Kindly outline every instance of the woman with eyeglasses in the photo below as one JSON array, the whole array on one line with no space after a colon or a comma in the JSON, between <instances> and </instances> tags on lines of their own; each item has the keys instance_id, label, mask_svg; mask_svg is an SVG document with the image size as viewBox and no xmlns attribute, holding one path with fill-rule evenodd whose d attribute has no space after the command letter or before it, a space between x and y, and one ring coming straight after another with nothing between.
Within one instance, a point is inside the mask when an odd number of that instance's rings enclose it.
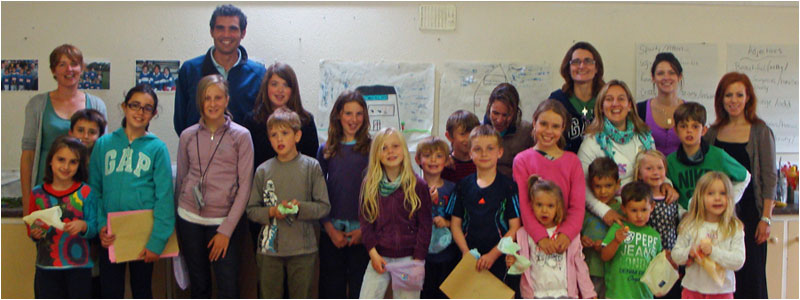
<instances>
[{"instance_id":1,"label":"woman with eyeglasses","mask_svg":"<svg viewBox=\"0 0 800 300\"><path fill-rule=\"evenodd\" d=\"M79 110L91 108L100 111L106 118L106 107L102 99L79 90L81 75L85 68L82 52L75 46L68 44L63 44L54 49L49 56L50 68L57 85L55 90L37 95L30 99L25 110L25 122L22 140L22 153L20 161L20 180L23 198L22 203L29 203L32 187L42 184L44 173L46 157L54 140L61 135L67 134L70 128L70 119L73 113ZM28 214L27 205L23 205L24 214Z\"/></svg>"},{"instance_id":2,"label":"woman with eyeglasses","mask_svg":"<svg viewBox=\"0 0 800 300\"><path fill-rule=\"evenodd\" d=\"M585 128L593 120L596 97L600 90L605 84L603 77L604 71L602 58L599 53L590 43L581 41L569 48L562 61L560 72L565 81L562 88L551 93L549 97L562 103L569 113L569 119L564 134L567 141L565 150L577 153L581 145Z\"/></svg>"}]
</instances>

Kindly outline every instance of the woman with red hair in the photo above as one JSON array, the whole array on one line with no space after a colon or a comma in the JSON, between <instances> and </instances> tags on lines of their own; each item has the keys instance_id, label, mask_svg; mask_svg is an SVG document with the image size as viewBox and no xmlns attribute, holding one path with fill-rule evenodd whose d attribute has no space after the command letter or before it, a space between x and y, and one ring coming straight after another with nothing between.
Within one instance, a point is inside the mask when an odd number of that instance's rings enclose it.
<instances>
[{"instance_id":1,"label":"woman with red hair","mask_svg":"<svg viewBox=\"0 0 800 300\"><path fill-rule=\"evenodd\" d=\"M736 283L735 298L767 298L766 272L767 240L770 234L770 222L776 190L777 176L775 170L775 139L772 131L763 120L756 115L757 100L753 86L747 75L741 73L731 72L723 76L716 89L714 106L717 117L705 136L707 142L724 150L744 166L753 176L736 208L736 214L745 225L745 238L746 258L744 266L736 273Z\"/></svg>"},{"instance_id":2,"label":"woman with red hair","mask_svg":"<svg viewBox=\"0 0 800 300\"><path fill-rule=\"evenodd\" d=\"M70 118L74 112L87 108L97 109L105 118L106 114L106 107L102 99L96 96L83 92L79 88L81 75L85 69L85 64L81 50L71 44L64 44L55 48L51 53L49 59L50 69L57 86L55 90L39 94L30 99L25 109L25 120L22 141L22 153L20 161L20 179L23 199L21 203L29 203L29 197L33 186L42 184L46 166L45 161L47 155L53 142L58 137L67 133L70 128ZM28 206L23 206L26 215Z\"/></svg>"}]
</instances>

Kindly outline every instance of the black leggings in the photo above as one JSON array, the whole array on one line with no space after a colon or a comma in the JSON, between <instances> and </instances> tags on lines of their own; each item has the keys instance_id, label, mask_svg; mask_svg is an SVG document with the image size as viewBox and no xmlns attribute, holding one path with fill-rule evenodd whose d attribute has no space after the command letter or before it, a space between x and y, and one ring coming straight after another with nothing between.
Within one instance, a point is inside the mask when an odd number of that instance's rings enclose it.
<instances>
[{"instance_id":1,"label":"black leggings","mask_svg":"<svg viewBox=\"0 0 800 300\"><path fill-rule=\"evenodd\" d=\"M91 268L77 268L58 270L60 269L45 269L37 267L35 272L34 285L35 297L39 299L66 298L76 299L81 298L92 298L91 285ZM13 276L13 274L8 274L5 276Z\"/></svg>"},{"instance_id":2,"label":"black leggings","mask_svg":"<svg viewBox=\"0 0 800 300\"><path fill-rule=\"evenodd\" d=\"M153 263L146 263L140 260L122 263L110 263L107 249L103 247L100 251L100 272L101 294L102 298L110 298L119 299L124 298L125 286L125 273L126 265L129 266L130 276L129 280L133 298L142 299L152 299L152 283Z\"/></svg>"}]
</instances>

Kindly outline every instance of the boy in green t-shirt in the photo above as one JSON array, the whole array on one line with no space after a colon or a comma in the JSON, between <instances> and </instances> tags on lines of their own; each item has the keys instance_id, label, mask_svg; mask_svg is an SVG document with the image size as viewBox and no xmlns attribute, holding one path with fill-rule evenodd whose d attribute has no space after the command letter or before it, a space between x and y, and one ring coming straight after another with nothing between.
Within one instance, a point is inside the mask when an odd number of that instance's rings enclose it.
<instances>
[{"instance_id":1,"label":"boy in green t-shirt","mask_svg":"<svg viewBox=\"0 0 800 300\"><path fill-rule=\"evenodd\" d=\"M581 241L584 248L583 251L585 259L594 288L599 298L604 298L605 291L604 276L604 261L600 258L601 244L609 229L609 224L606 224L602 218L595 215L587 209L586 211L581 233ZM605 156L597 158L589 165L588 169L587 184L590 188L592 193L597 199L610 207L614 211L621 214L621 204L619 198L615 196L620 186L619 172L617 164L610 158Z\"/></svg>"},{"instance_id":2,"label":"boy in green t-shirt","mask_svg":"<svg viewBox=\"0 0 800 300\"><path fill-rule=\"evenodd\" d=\"M653 295L647 286L639 281L653 258L662 250L660 234L653 228L647 225L653 207L651 191L649 186L641 182L633 182L624 186L621 192L622 200L622 209L626 216L628 221L623 222L623 226L617 223L612 225L602 243L601 258L607 262L605 269L606 298L615 299L625 298L640 299L652 299Z\"/></svg>"},{"instance_id":3,"label":"boy in green t-shirt","mask_svg":"<svg viewBox=\"0 0 800 300\"><path fill-rule=\"evenodd\" d=\"M733 184L731 194L735 202L739 201L747 186L751 177L750 173L735 159L722 149L706 143L702 138L707 131L706 120L706 111L702 104L694 102L685 102L676 109L673 115L676 124L675 130L681 142L681 146L674 152L667 156L667 176L672 182L674 187L679 193L679 203L682 214L688 209L689 202L695 188L696 183L702 175L709 171L718 171L727 175Z\"/></svg>"}]
</instances>

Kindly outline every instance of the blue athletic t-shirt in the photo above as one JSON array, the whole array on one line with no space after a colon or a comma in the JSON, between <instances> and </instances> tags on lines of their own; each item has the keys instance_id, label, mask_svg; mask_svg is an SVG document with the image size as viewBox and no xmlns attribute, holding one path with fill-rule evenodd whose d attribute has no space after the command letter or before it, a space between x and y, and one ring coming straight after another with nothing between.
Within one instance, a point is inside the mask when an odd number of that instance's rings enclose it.
<instances>
[{"instance_id":1,"label":"blue athletic t-shirt","mask_svg":"<svg viewBox=\"0 0 800 300\"><path fill-rule=\"evenodd\" d=\"M493 183L483 189L477 185L477 172L465 177L456 185L456 189L448 204L448 211L453 216L460 217L463 221L462 226L467 244L469 248L477 248L481 254L487 253L496 245L509 229L509 219L519 218L519 204L517 184L510 178L498 173Z\"/></svg>"}]
</instances>

